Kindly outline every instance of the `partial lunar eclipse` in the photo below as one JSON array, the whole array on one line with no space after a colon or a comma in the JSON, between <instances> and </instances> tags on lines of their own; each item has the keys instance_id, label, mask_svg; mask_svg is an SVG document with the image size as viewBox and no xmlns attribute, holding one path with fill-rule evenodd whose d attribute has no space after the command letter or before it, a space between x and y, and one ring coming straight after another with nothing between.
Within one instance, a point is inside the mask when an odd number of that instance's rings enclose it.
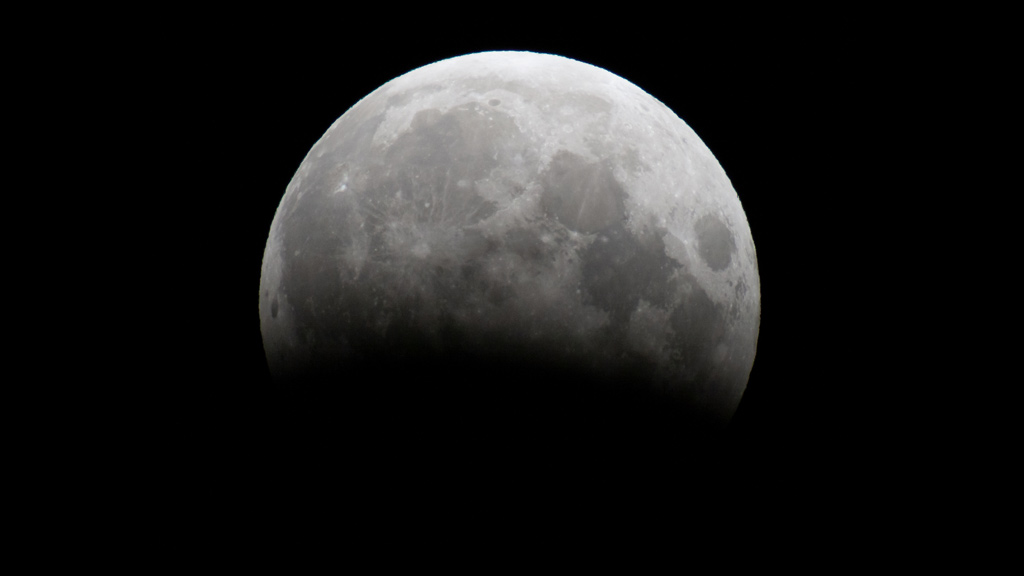
<instances>
[{"instance_id":1,"label":"partial lunar eclipse","mask_svg":"<svg viewBox=\"0 0 1024 576\"><path fill-rule=\"evenodd\" d=\"M332 374L343 387L346 368L366 361L415 362L424 358L494 358L512 362L540 358L573 374L594 375L676 397L712 422L728 423L742 397L754 359L759 326L760 296L756 255L745 213L725 171L693 130L662 103L628 81L605 70L563 57L525 52L489 52L442 60L395 78L361 100L333 124L308 153L287 188L273 220L263 260L259 308L264 345L272 374L283 379L305 373Z\"/></svg>"}]
</instances>

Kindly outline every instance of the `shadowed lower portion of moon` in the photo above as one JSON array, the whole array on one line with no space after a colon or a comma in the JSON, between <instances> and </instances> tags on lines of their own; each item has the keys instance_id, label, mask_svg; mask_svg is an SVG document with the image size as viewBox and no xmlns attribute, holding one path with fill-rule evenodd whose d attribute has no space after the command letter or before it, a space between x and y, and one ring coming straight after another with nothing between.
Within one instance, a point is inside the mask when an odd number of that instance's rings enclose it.
<instances>
[{"instance_id":1,"label":"shadowed lower portion of moon","mask_svg":"<svg viewBox=\"0 0 1024 576\"><path fill-rule=\"evenodd\" d=\"M299 380L351 405L416 406L403 414L432 414L440 419L465 418L467 412L508 415L501 427L542 412L558 420L575 406L603 403L612 411L627 399L679 407L679 417L700 427L726 424L741 398L754 357L760 311L756 258L743 210L722 169L692 131L667 108L631 84L603 70L558 57L524 53L486 53L449 60L419 69L383 86L347 112L312 149L289 186L274 219L265 254L260 295L261 326L271 372L280 380Z\"/></svg>"}]
</instances>

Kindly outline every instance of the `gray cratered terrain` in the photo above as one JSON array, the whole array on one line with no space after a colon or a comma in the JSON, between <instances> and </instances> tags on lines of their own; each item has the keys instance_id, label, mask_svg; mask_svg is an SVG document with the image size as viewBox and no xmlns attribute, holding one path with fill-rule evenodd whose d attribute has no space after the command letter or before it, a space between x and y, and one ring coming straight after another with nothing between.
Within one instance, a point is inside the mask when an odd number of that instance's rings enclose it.
<instances>
[{"instance_id":1,"label":"gray cratered terrain","mask_svg":"<svg viewBox=\"0 0 1024 576\"><path fill-rule=\"evenodd\" d=\"M421 389L445 385L427 369L467 362L478 375L470 387L498 386L495 372L528 365L557 379L575 378L587 385L634 388L682 400L694 417L720 424L728 422L742 397L754 358L761 310L755 246L740 201L722 168L698 136L668 108L635 85L602 69L562 57L524 52L492 52L452 58L414 70L381 86L340 117L311 149L288 186L272 224L263 261L259 308L265 349L272 374L281 379L315 374L340 387L353 385L353 373L365 377L369 366L422 369ZM388 387L371 379L358 385Z\"/></svg>"}]
</instances>

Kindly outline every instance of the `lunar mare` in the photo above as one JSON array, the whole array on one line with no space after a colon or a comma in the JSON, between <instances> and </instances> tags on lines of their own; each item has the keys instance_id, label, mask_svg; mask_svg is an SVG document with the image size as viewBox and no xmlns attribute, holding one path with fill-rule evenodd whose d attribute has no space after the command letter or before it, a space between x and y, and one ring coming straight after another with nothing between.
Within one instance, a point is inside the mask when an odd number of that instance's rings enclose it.
<instances>
[{"instance_id":1,"label":"lunar mare","mask_svg":"<svg viewBox=\"0 0 1024 576\"><path fill-rule=\"evenodd\" d=\"M493 52L467 55L431 64L394 79L361 100L334 123L309 152L287 188L273 220L263 260L259 308L264 345L272 374L283 379L310 372L327 373L344 387L346 369L369 360L399 363L442 357L447 362L469 357L529 362L540 358L569 375L593 376L672 395L716 423L728 422L742 397L754 358L759 325L760 297L756 255L746 216L726 173L696 134L667 107L628 81L602 69L562 57L522 52Z\"/></svg>"}]
</instances>

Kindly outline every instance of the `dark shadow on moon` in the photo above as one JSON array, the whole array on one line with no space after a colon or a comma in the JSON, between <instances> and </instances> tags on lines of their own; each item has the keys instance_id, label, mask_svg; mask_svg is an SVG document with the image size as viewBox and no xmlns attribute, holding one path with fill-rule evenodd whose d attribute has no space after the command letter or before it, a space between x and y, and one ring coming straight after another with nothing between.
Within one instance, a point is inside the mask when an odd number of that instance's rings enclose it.
<instances>
[{"instance_id":1,"label":"dark shadow on moon","mask_svg":"<svg viewBox=\"0 0 1024 576\"><path fill-rule=\"evenodd\" d=\"M558 466L578 460L615 461L659 455L677 462L722 433L722 424L710 421L704 407L636 385L644 377L644 362L639 362L633 369L609 374L530 351L502 354L415 354L413 341L398 345L404 353L365 357L354 363L350 358L345 371L326 369L306 372L283 381L297 410L301 410L310 441L351 457L396 459L425 458L432 466L443 460L471 469L486 460L535 465L548 460Z\"/></svg>"}]
</instances>

